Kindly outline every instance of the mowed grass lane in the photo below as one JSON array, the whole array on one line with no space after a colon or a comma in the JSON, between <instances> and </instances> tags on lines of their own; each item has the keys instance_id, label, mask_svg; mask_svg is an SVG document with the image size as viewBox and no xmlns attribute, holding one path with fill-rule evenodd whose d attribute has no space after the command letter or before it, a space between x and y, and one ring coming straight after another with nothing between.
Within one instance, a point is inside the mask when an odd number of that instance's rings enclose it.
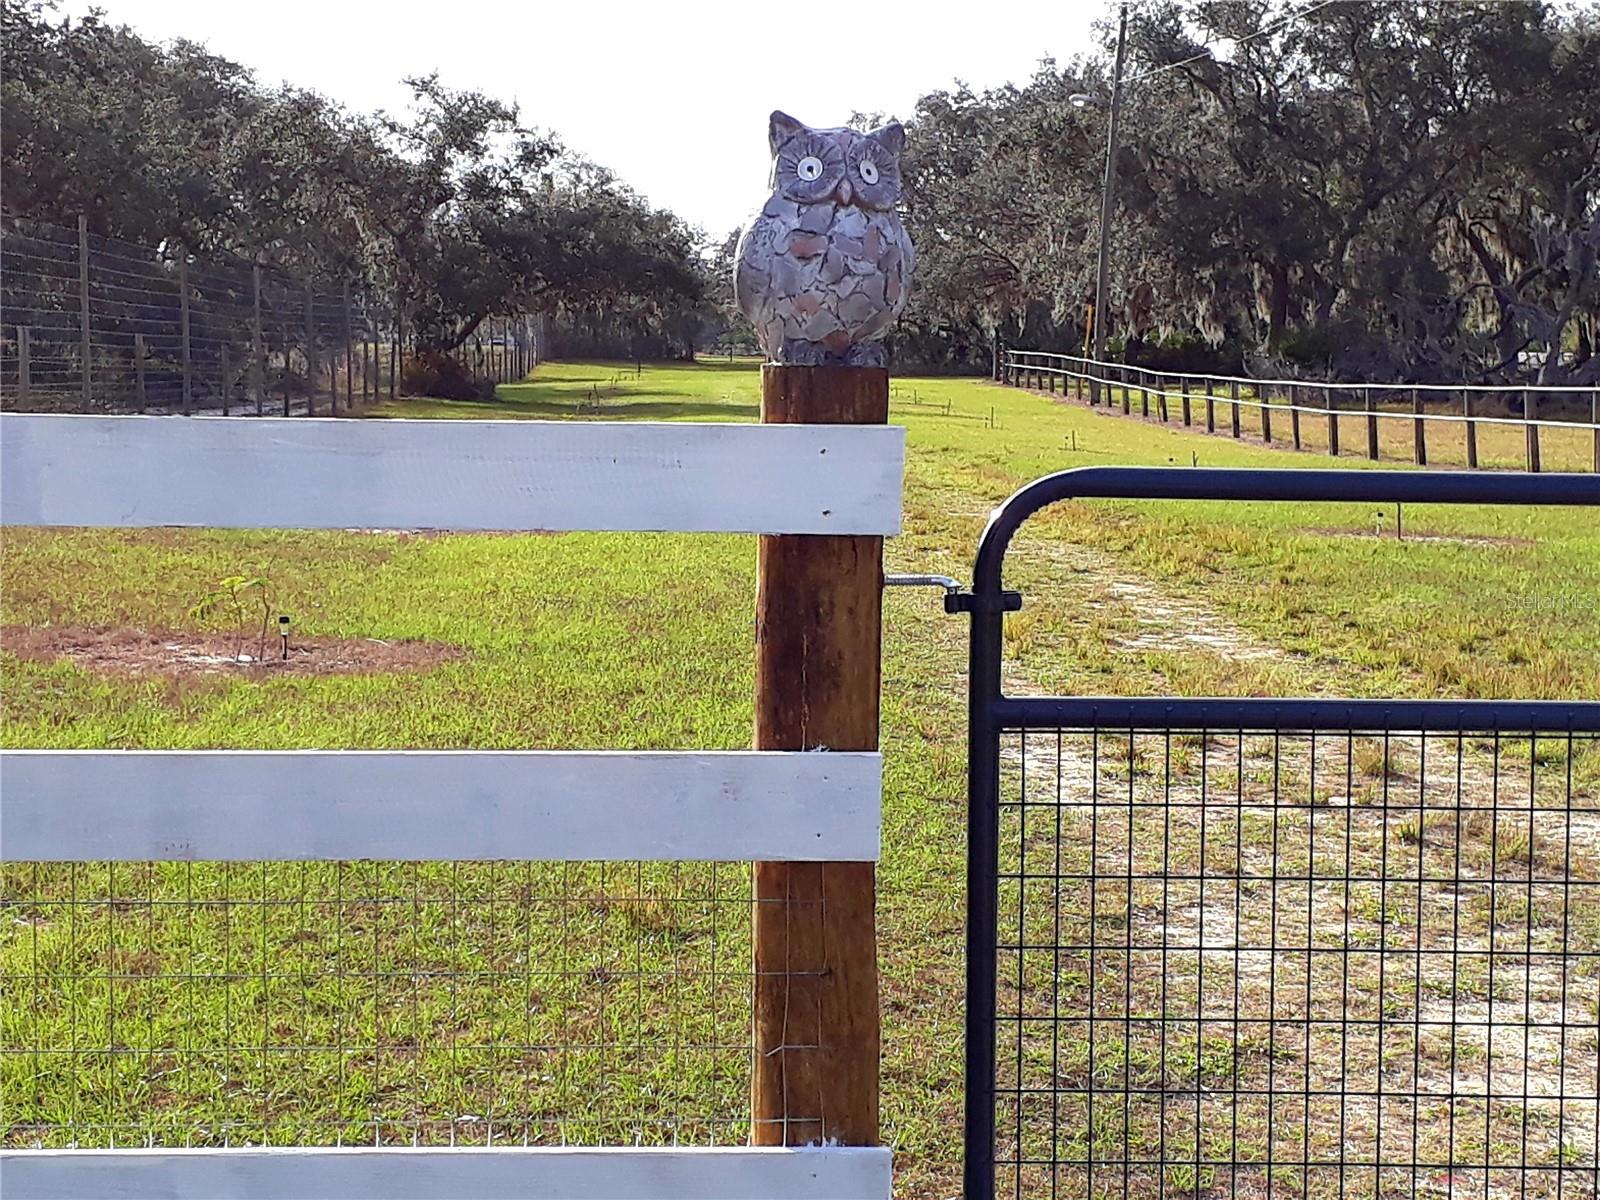
<instances>
[{"instance_id":1,"label":"mowed grass lane","mask_svg":"<svg viewBox=\"0 0 1600 1200\"><path fill-rule=\"evenodd\" d=\"M153 1131L161 1141L600 1140L642 1127L648 1140L741 1140L747 1030L748 882L742 868L364 864L207 867L139 864L116 868L6 867L0 1082L7 1141L30 1145L45 1127L73 1124L81 1145ZM3 659L4 743L38 747L509 747L736 748L749 745L755 539L689 536L8 530L0 622L193 630L189 607L222 576L261 573L302 636L436 640L465 653L427 673L357 676L103 678L69 665ZM1406 509L1406 540L1372 536L1376 515L1364 507L1123 503L1065 504L1029 524L1009 565L1028 607L1008 622L1009 673L1025 687L1076 692L1595 697L1600 691L1600 536L1590 514L1556 510ZM928 594L893 592L886 599L884 726L886 797L881 913L885 1016L885 1116L903 1195L951 1194L959 1171L965 629ZM897 382L892 417L910 431L905 535L888 543L889 568L965 575L988 510L1028 478L1065 467L1130 463L1332 467L1330 461L1147 425L968 379ZM378 406L374 417L755 420L759 375L742 363L674 367L552 363L490 404L406 401ZM1574 764L1578 789L1597 787L1592 755Z\"/></svg>"}]
</instances>

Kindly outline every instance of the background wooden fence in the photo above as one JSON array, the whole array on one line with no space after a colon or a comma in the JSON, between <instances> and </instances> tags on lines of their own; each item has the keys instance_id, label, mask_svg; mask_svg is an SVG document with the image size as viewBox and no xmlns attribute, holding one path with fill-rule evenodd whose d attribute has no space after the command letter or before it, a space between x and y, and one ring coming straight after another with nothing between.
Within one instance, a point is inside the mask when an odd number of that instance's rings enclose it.
<instances>
[{"instance_id":1,"label":"background wooden fence","mask_svg":"<svg viewBox=\"0 0 1600 1200\"><path fill-rule=\"evenodd\" d=\"M1485 467L1600 471L1600 386L1577 386L1397 384L1250 378L1164 371L1040 351L1008 350L1000 358L1001 383L1064 394L1145 418L1295 449L1361 455L1369 459Z\"/></svg>"}]
</instances>

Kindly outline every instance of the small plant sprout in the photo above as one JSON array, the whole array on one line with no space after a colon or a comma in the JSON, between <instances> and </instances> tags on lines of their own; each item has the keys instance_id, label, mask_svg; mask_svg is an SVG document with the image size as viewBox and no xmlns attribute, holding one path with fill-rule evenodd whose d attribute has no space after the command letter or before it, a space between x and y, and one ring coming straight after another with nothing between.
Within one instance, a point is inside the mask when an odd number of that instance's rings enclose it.
<instances>
[{"instance_id":1,"label":"small plant sprout","mask_svg":"<svg viewBox=\"0 0 1600 1200\"><path fill-rule=\"evenodd\" d=\"M242 651L244 640L252 623L251 613L256 602L261 606L256 662L263 661L271 612L270 587L268 580L261 576L233 575L218 581L217 585L190 608L189 616L204 621L222 608L232 618L235 636L233 658L235 662L246 661Z\"/></svg>"}]
</instances>

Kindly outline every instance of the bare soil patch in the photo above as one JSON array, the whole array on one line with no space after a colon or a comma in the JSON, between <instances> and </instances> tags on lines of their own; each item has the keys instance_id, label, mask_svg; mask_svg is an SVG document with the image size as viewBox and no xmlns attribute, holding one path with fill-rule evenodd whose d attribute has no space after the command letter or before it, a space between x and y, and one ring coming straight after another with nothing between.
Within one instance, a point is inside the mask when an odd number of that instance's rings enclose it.
<instances>
[{"instance_id":1,"label":"bare soil patch","mask_svg":"<svg viewBox=\"0 0 1600 1200\"><path fill-rule=\"evenodd\" d=\"M1380 534L1372 530L1326 527L1303 527L1296 532L1315 536L1378 540L1485 547L1504 546L1530 546L1536 544L1533 539L1512 536L1427 534L1406 532L1398 540L1389 528Z\"/></svg>"},{"instance_id":2,"label":"bare soil patch","mask_svg":"<svg viewBox=\"0 0 1600 1200\"><path fill-rule=\"evenodd\" d=\"M0 648L30 662L67 660L98 674L178 677L198 675L237 674L264 676L273 674L320 675L420 672L464 657L460 647L420 640L345 639L295 636L290 639L287 658L281 657L281 643L274 629L267 639L264 654L258 658L258 642L253 636L240 640L227 634L68 626L0 626Z\"/></svg>"}]
</instances>

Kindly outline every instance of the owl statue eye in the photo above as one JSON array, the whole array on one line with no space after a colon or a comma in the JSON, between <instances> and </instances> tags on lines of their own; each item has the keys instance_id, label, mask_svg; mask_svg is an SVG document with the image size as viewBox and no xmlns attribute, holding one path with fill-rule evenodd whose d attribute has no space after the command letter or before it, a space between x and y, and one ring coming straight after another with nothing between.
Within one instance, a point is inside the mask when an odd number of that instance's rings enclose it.
<instances>
[{"instance_id":1,"label":"owl statue eye","mask_svg":"<svg viewBox=\"0 0 1600 1200\"><path fill-rule=\"evenodd\" d=\"M859 172L862 179L867 185L875 185L879 179L879 172L875 163L870 159L863 158L859 165Z\"/></svg>"},{"instance_id":2,"label":"owl statue eye","mask_svg":"<svg viewBox=\"0 0 1600 1200\"><path fill-rule=\"evenodd\" d=\"M814 181L820 177L823 171L823 164L820 158L813 155L809 155L800 159L796 166L796 173L801 180L808 182Z\"/></svg>"}]
</instances>

